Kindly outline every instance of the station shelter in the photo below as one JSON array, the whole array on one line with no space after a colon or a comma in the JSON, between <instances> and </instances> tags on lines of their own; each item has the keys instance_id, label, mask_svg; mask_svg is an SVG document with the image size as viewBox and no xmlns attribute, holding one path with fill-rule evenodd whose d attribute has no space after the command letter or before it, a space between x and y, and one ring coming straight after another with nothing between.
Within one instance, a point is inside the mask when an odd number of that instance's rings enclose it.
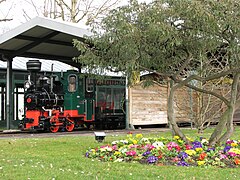
<instances>
[{"instance_id":1,"label":"station shelter","mask_svg":"<svg viewBox=\"0 0 240 180\"><path fill-rule=\"evenodd\" d=\"M5 67L0 68L0 129L8 129L15 128L18 120L20 119L23 112L23 106L20 102L20 100L23 96L24 91L23 86L25 79L24 77L29 73L24 68L26 65L20 62L19 57L23 57L29 60L34 58L40 60L45 60L51 64L54 61L58 61L66 64L79 70L81 70L81 65L73 60L73 58L79 56L80 52L73 46L73 39L76 39L80 41L84 41L86 36L90 35L89 31L80 27L82 25L65 22L52 19L39 17L35 17L29 21L1 35L0 36L0 59L1 63L5 63ZM13 63L15 60L18 65L16 68L13 68ZM63 65L62 68L67 67Z\"/></svg>"}]
</instances>

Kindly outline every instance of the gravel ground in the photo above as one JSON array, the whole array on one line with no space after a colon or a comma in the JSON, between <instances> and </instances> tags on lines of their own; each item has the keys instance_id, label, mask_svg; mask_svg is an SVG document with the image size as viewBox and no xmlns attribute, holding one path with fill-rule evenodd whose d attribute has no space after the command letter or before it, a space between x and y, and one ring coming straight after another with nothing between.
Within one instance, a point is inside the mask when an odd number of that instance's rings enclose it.
<instances>
[{"instance_id":1,"label":"gravel ground","mask_svg":"<svg viewBox=\"0 0 240 180\"><path fill-rule=\"evenodd\" d=\"M55 133L43 132L32 132L13 130L9 130L1 132L0 133L0 139L13 138L42 138L55 137L74 136L90 136L94 135L94 132L105 132L106 134L106 136L110 136L122 134L126 134L130 132L134 133L135 134L140 133L144 134L161 132L168 131L169 131L169 128L144 128L140 129L132 129L126 130L128 129L118 130L75 130L71 132L59 132Z\"/></svg>"}]
</instances>

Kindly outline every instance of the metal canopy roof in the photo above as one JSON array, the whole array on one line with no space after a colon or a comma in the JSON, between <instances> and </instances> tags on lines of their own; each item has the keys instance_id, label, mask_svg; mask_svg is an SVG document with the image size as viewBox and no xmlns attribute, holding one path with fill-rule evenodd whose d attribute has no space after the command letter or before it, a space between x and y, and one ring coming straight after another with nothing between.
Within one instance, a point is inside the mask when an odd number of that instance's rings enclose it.
<instances>
[{"instance_id":1,"label":"metal canopy roof","mask_svg":"<svg viewBox=\"0 0 240 180\"><path fill-rule=\"evenodd\" d=\"M7 71L6 94L6 113L7 129L10 129L10 121L13 120L13 104L12 69L12 62L14 57L22 57L42 59L53 60L57 60L65 63L77 68L81 68L80 64L74 62L72 58L81 54L74 48L72 43L73 39L84 40L84 35L89 35L90 33L86 30L80 28L73 24L64 22L60 22L56 20L44 18L36 17L28 22L0 36L0 57L3 61L7 61Z\"/></svg>"},{"instance_id":2,"label":"metal canopy roof","mask_svg":"<svg viewBox=\"0 0 240 180\"><path fill-rule=\"evenodd\" d=\"M84 35L90 35L90 32L84 29L77 27L77 25L72 23L62 22L55 20L41 17L37 17L33 19L6 33L0 36L0 54L12 58L19 56L22 57L35 58L53 60L57 60L68 64L75 67L79 67L80 65L72 60L72 58L78 56L79 53L72 43L73 39L84 40ZM3 60L5 58L0 56Z\"/></svg>"}]
</instances>

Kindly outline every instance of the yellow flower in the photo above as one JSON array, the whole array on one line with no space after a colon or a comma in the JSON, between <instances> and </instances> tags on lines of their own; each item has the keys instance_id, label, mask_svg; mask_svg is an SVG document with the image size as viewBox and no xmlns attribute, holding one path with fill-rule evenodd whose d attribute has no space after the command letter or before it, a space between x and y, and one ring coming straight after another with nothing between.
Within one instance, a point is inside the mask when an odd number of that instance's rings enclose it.
<instances>
[{"instance_id":1,"label":"yellow flower","mask_svg":"<svg viewBox=\"0 0 240 180\"><path fill-rule=\"evenodd\" d=\"M102 152L105 152L107 150L104 148L100 148L101 153Z\"/></svg>"},{"instance_id":2,"label":"yellow flower","mask_svg":"<svg viewBox=\"0 0 240 180\"><path fill-rule=\"evenodd\" d=\"M186 137L189 141L193 142L193 139L188 137Z\"/></svg>"},{"instance_id":3,"label":"yellow flower","mask_svg":"<svg viewBox=\"0 0 240 180\"><path fill-rule=\"evenodd\" d=\"M238 144L233 142L232 144L231 142L231 146L234 147L238 146Z\"/></svg>"},{"instance_id":4,"label":"yellow flower","mask_svg":"<svg viewBox=\"0 0 240 180\"><path fill-rule=\"evenodd\" d=\"M128 148L132 148L130 147L133 146L133 144L129 144L128 147Z\"/></svg>"},{"instance_id":5,"label":"yellow flower","mask_svg":"<svg viewBox=\"0 0 240 180\"><path fill-rule=\"evenodd\" d=\"M128 134L127 137L131 138L132 136L132 134Z\"/></svg>"},{"instance_id":6,"label":"yellow flower","mask_svg":"<svg viewBox=\"0 0 240 180\"><path fill-rule=\"evenodd\" d=\"M235 148L231 148L228 152L232 152L236 154L240 155L240 149Z\"/></svg>"},{"instance_id":7,"label":"yellow flower","mask_svg":"<svg viewBox=\"0 0 240 180\"><path fill-rule=\"evenodd\" d=\"M200 152L204 150L201 148L195 148L196 153L197 152Z\"/></svg>"},{"instance_id":8,"label":"yellow flower","mask_svg":"<svg viewBox=\"0 0 240 180\"><path fill-rule=\"evenodd\" d=\"M137 144L139 142L137 140L133 140L133 144Z\"/></svg>"},{"instance_id":9,"label":"yellow flower","mask_svg":"<svg viewBox=\"0 0 240 180\"><path fill-rule=\"evenodd\" d=\"M205 164L205 161L197 161L197 164L200 166Z\"/></svg>"},{"instance_id":10,"label":"yellow flower","mask_svg":"<svg viewBox=\"0 0 240 180\"><path fill-rule=\"evenodd\" d=\"M185 151L188 155L192 156L190 155L195 155L196 153L196 151L194 150L187 150Z\"/></svg>"},{"instance_id":11,"label":"yellow flower","mask_svg":"<svg viewBox=\"0 0 240 180\"><path fill-rule=\"evenodd\" d=\"M141 134L136 134L136 138L142 138L144 136Z\"/></svg>"},{"instance_id":12,"label":"yellow flower","mask_svg":"<svg viewBox=\"0 0 240 180\"><path fill-rule=\"evenodd\" d=\"M118 151L117 151L113 154L116 156L120 155L121 153Z\"/></svg>"},{"instance_id":13,"label":"yellow flower","mask_svg":"<svg viewBox=\"0 0 240 180\"><path fill-rule=\"evenodd\" d=\"M182 142L184 141L179 139L178 141L180 144L184 143Z\"/></svg>"},{"instance_id":14,"label":"yellow flower","mask_svg":"<svg viewBox=\"0 0 240 180\"><path fill-rule=\"evenodd\" d=\"M174 136L175 141L176 140L180 139L180 137L178 136Z\"/></svg>"}]
</instances>

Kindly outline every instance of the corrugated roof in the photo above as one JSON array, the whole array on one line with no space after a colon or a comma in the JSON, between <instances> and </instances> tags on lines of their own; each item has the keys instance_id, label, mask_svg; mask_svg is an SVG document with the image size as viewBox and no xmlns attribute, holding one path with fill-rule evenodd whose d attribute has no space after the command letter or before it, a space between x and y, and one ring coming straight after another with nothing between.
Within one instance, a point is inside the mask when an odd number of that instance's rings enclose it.
<instances>
[{"instance_id":1,"label":"corrugated roof","mask_svg":"<svg viewBox=\"0 0 240 180\"><path fill-rule=\"evenodd\" d=\"M84 41L84 36L90 34L90 31L80 28L79 25L72 23L65 22L52 19L44 18L40 17L36 17L12 30L1 35L0 36L0 55L10 58L18 57L22 57L52 60L57 60L68 64L76 67L80 67L80 64L73 62L72 58L80 55L80 53L73 45L73 39ZM4 58L0 56L1 60L5 60Z\"/></svg>"},{"instance_id":2,"label":"corrugated roof","mask_svg":"<svg viewBox=\"0 0 240 180\"><path fill-rule=\"evenodd\" d=\"M44 60L38 59L41 63L42 61L41 71L51 71L51 67L53 63L53 71L57 72L70 70L72 69L76 69L74 67L64 63L58 61L52 60ZM13 61L12 68L16 70L27 70L27 69L26 65L27 61L31 60L32 58L31 59L27 58L17 57L13 59ZM0 68L7 68L7 62L0 61Z\"/></svg>"}]
</instances>

